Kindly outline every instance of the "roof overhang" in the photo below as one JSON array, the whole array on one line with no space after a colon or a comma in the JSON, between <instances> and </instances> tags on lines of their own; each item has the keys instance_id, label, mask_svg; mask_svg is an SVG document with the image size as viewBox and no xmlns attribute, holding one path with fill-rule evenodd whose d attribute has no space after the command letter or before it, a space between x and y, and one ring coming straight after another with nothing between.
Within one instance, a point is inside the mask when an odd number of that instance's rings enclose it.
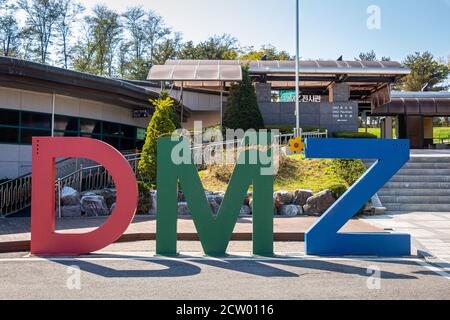
<instances>
[{"instance_id":1,"label":"roof overhang","mask_svg":"<svg viewBox=\"0 0 450 320\"><path fill-rule=\"evenodd\" d=\"M153 111L153 106L149 103L148 99L153 99L159 97L158 93L120 80L112 79L69 70L18 59L6 57L0 57L0 86L47 93L53 93L98 101L133 109L147 108Z\"/></svg>"},{"instance_id":2,"label":"roof overhang","mask_svg":"<svg viewBox=\"0 0 450 320\"><path fill-rule=\"evenodd\" d=\"M410 115L435 116L450 116L450 92L402 92L394 91L391 95L391 101L388 103L372 109L372 115L381 116Z\"/></svg>"}]
</instances>

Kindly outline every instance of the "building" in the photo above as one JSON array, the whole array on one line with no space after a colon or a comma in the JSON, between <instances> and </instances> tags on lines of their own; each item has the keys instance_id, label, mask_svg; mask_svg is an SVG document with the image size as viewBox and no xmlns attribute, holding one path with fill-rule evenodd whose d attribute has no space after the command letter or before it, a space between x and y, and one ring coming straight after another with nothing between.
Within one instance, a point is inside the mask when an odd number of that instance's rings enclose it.
<instances>
[{"instance_id":1,"label":"building","mask_svg":"<svg viewBox=\"0 0 450 320\"><path fill-rule=\"evenodd\" d=\"M248 64L250 75L254 83L260 109L266 125L272 128L294 127L295 123L295 61L263 61L169 60L163 65L152 66L147 81L130 81L100 77L12 58L0 57L0 179L10 179L31 172L31 136L77 136L101 139L122 151L140 148L145 140L145 131L154 109L148 100L158 97L161 90L166 89L176 102L176 110L180 116L183 128L192 129L195 121L200 120L204 127L220 125L226 108L226 102L231 85L242 80L242 65ZM433 145L432 126L434 117L450 117L450 93L399 93L391 91L392 85L411 71L396 62L326 61L300 61L300 126L306 129L313 128L327 129L330 135L336 132L356 132L361 124L361 120L369 116L381 118L383 137L393 137L393 126L397 132L396 137L409 138L413 148L423 148Z\"/></svg>"},{"instance_id":2,"label":"building","mask_svg":"<svg viewBox=\"0 0 450 320\"><path fill-rule=\"evenodd\" d=\"M120 150L130 150L141 147L145 138L145 130L153 109L148 100L159 97L159 93L122 81L95 76L12 58L0 57L0 179L13 178L31 172L31 136L76 136L98 138L114 146Z\"/></svg>"}]
</instances>

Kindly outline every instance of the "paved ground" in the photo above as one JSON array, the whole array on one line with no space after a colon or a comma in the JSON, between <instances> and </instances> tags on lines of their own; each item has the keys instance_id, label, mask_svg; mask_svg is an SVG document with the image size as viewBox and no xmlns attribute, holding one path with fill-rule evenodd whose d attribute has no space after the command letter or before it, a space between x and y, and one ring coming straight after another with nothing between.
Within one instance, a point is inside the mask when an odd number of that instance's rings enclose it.
<instances>
[{"instance_id":1,"label":"paved ground","mask_svg":"<svg viewBox=\"0 0 450 320\"><path fill-rule=\"evenodd\" d=\"M411 212L403 214L386 214L382 216L365 217L364 221L382 229L393 230L397 232L407 233L411 235L417 248L422 250L440 260L450 263L450 212Z\"/></svg>"},{"instance_id":2,"label":"paved ground","mask_svg":"<svg viewBox=\"0 0 450 320\"><path fill-rule=\"evenodd\" d=\"M0 252L8 252L9 246L15 251L24 250L19 248L29 249L30 231L30 218L7 218L5 219L0 219ZM318 219L314 217L299 216L301 217L274 217L274 225L275 239L281 241L303 241L304 232ZM136 216L126 231L122 239L127 241L132 240L154 240L156 231L156 222L154 217L150 216ZM71 218L56 219L56 229L60 232L84 233L92 230L103 224L106 218L102 217L100 218ZM234 232L233 240L252 240L252 217L243 217L238 219ZM180 240L198 240L198 236L191 218L180 218L178 221L178 232ZM349 232L373 232L380 231L380 229L359 220L352 220L347 223L343 230Z\"/></svg>"},{"instance_id":3,"label":"paved ground","mask_svg":"<svg viewBox=\"0 0 450 320\"><path fill-rule=\"evenodd\" d=\"M171 299L189 300L194 299L331 299L450 299L450 269L436 268L424 260L415 258L382 259L368 258L319 258L304 256L302 243L276 243L276 250L280 254L275 258L252 258L247 253L251 247L251 242L232 242L229 248L234 254L224 258L205 258L200 253L199 242L180 242L179 247L183 254L176 259L153 256L154 241L140 242L115 244L96 254L84 257L47 259L27 257L22 254L0 254L0 297L20 299Z\"/></svg>"}]
</instances>

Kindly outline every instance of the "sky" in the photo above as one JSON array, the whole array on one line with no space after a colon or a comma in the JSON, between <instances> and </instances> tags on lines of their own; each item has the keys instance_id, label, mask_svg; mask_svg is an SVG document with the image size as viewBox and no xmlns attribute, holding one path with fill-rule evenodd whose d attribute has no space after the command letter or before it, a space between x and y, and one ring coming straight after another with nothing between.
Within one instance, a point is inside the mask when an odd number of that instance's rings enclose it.
<instances>
[{"instance_id":1,"label":"sky","mask_svg":"<svg viewBox=\"0 0 450 320\"><path fill-rule=\"evenodd\" d=\"M348 60L354 59L359 53L374 50L378 56L388 56L395 60L401 61L409 54L419 51L429 51L437 57L450 57L450 0L300 0L300 56L304 59L336 59L341 55ZM154 10L161 15L169 26L183 34L184 40L201 41L215 34L229 33L238 39L241 46L252 46L259 47L264 44L272 44L295 55L295 0L80 0L89 11L95 4L102 3L121 12L128 6L141 5L145 8Z\"/></svg>"}]
</instances>

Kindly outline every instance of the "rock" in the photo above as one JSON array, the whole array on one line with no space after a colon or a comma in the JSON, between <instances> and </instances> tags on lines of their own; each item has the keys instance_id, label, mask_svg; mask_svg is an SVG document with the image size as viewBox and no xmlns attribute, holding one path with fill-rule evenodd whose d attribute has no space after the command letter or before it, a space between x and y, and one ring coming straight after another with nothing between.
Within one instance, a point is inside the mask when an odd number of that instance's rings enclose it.
<instances>
[{"instance_id":1,"label":"rock","mask_svg":"<svg viewBox=\"0 0 450 320\"><path fill-rule=\"evenodd\" d=\"M223 201L224 196L217 194L208 194L210 195L206 195L208 202L212 201L216 203L219 207Z\"/></svg>"},{"instance_id":2,"label":"rock","mask_svg":"<svg viewBox=\"0 0 450 320\"><path fill-rule=\"evenodd\" d=\"M109 210L103 197L102 196L94 195L86 195L88 196L83 196L81 199L81 211L85 213L88 216L106 216L109 214Z\"/></svg>"},{"instance_id":3,"label":"rock","mask_svg":"<svg viewBox=\"0 0 450 320\"><path fill-rule=\"evenodd\" d=\"M186 216L191 214L191 213L189 209L187 202L179 202L178 205L178 215L182 216Z\"/></svg>"},{"instance_id":4,"label":"rock","mask_svg":"<svg viewBox=\"0 0 450 320\"><path fill-rule=\"evenodd\" d=\"M331 191L327 189L322 191L311 197L307 199L306 205L302 206L306 215L321 216L335 201L335 200Z\"/></svg>"},{"instance_id":5,"label":"rock","mask_svg":"<svg viewBox=\"0 0 450 320\"><path fill-rule=\"evenodd\" d=\"M104 199L108 208L111 208L112 204L116 202L116 190L114 189L104 189L94 192L98 195L102 196Z\"/></svg>"},{"instance_id":6,"label":"rock","mask_svg":"<svg viewBox=\"0 0 450 320\"><path fill-rule=\"evenodd\" d=\"M291 204L293 200L294 197L292 193L288 191L282 190L280 191L278 191L274 192L274 197L283 205Z\"/></svg>"},{"instance_id":7,"label":"rock","mask_svg":"<svg viewBox=\"0 0 450 320\"><path fill-rule=\"evenodd\" d=\"M281 209L283 205L283 204L278 197L274 197L274 213L275 215L279 214Z\"/></svg>"},{"instance_id":8,"label":"rock","mask_svg":"<svg viewBox=\"0 0 450 320\"><path fill-rule=\"evenodd\" d=\"M238 215L243 216L247 216L252 214L252 210L250 206L246 205L243 205L240 210L240 214Z\"/></svg>"},{"instance_id":9,"label":"rock","mask_svg":"<svg viewBox=\"0 0 450 320\"><path fill-rule=\"evenodd\" d=\"M81 217L81 206L79 203L75 205L66 205L61 207L61 217L63 217L76 218Z\"/></svg>"},{"instance_id":10,"label":"rock","mask_svg":"<svg viewBox=\"0 0 450 320\"><path fill-rule=\"evenodd\" d=\"M116 206L116 203L113 203L111 206L110 211L110 215L112 213Z\"/></svg>"},{"instance_id":11,"label":"rock","mask_svg":"<svg viewBox=\"0 0 450 320\"><path fill-rule=\"evenodd\" d=\"M156 215L157 211L157 191L155 190L156 191L151 191L149 196L150 202L150 204L148 212L151 215Z\"/></svg>"},{"instance_id":12,"label":"rock","mask_svg":"<svg viewBox=\"0 0 450 320\"><path fill-rule=\"evenodd\" d=\"M70 206L79 205L80 203L80 193L76 190L70 187L63 187L61 190L61 198L60 203L61 201L61 206Z\"/></svg>"},{"instance_id":13,"label":"rock","mask_svg":"<svg viewBox=\"0 0 450 320\"><path fill-rule=\"evenodd\" d=\"M304 206L306 203L307 199L313 196L314 195L312 190L299 189L294 191L294 198L292 204L294 204L300 206Z\"/></svg>"},{"instance_id":14,"label":"rock","mask_svg":"<svg viewBox=\"0 0 450 320\"><path fill-rule=\"evenodd\" d=\"M298 215L302 213L302 211L303 211L301 206L294 205L290 204L292 205L283 205L280 211L280 213L282 216L286 216L293 217Z\"/></svg>"},{"instance_id":15,"label":"rock","mask_svg":"<svg viewBox=\"0 0 450 320\"><path fill-rule=\"evenodd\" d=\"M208 199L209 204L214 215L216 215L218 212L220 207L217 203L215 199L211 197L211 198Z\"/></svg>"}]
</instances>

